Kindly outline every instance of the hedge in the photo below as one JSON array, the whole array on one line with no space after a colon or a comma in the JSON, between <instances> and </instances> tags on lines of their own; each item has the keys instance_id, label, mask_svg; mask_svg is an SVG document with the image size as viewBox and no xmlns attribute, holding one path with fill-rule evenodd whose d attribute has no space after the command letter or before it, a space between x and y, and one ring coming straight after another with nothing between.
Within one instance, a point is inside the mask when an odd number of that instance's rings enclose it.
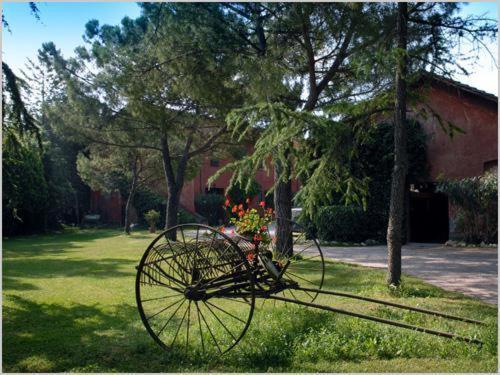
<instances>
[{"instance_id":1,"label":"hedge","mask_svg":"<svg viewBox=\"0 0 500 375\"><path fill-rule=\"evenodd\" d=\"M226 218L225 209L223 208L225 199L224 196L216 194L200 194L195 197L195 206L196 212L203 216L207 219L208 225L214 226L219 225L225 222Z\"/></svg>"}]
</instances>

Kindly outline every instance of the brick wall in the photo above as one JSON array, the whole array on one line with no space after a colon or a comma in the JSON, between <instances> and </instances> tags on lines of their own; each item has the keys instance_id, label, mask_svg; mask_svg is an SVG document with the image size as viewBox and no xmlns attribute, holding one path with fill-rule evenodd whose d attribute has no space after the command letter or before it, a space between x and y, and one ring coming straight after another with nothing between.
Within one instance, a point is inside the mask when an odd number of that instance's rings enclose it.
<instances>
[{"instance_id":1,"label":"brick wall","mask_svg":"<svg viewBox=\"0 0 500 375\"><path fill-rule=\"evenodd\" d=\"M427 146L428 159L430 168L430 177L433 182L441 175L445 178L452 179L457 179L481 175L487 163L497 159L498 119L497 103L466 92L455 87L447 86L436 82L429 87L426 102L433 110L439 114L444 123L450 122L464 130L464 134L457 134L452 138L442 129L437 119L417 117L428 137Z\"/></svg>"}]
</instances>

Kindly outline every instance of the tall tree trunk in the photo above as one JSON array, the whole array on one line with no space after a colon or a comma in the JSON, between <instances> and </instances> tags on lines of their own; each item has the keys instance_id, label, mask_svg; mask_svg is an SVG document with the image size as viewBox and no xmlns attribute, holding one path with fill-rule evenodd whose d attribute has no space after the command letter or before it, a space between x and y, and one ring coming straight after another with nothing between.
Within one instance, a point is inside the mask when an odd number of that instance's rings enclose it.
<instances>
[{"instance_id":1,"label":"tall tree trunk","mask_svg":"<svg viewBox=\"0 0 500 375\"><path fill-rule=\"evenodd\" d=\"M177 225L177 218L180 201L180 196L182 191L187 163L189 159L189 151L193 139L191 134L186 142L182 156L177 167L177 174L175 177L173 170L168 144L166 137L161 137L162 158L168 193L166 212L165 230L174 226ZM168 233L168 238L175 241L176 239L176 232L172 231Z\"/></svg>"},{"instance_id":2,"label":"tall tree trunk","mask_svg":"<svg viewBox=\"0 0 500 375\"><path fill-rule=\"evenodd\" d=\"M274 198L275 212L277 224L276 231L276 249L284 254L291 255L293 254L293 243L291 219L292 205L292 191L291 180L287 179L286 181L277 181L276 187L274 193ZM274 174L275 182L279 177L282 172L283 168L280 161L275 161L274 166L275 170Z\"/></svg>"},{"instance_id":3,"label":"tall tree trunk","mask_svg":"<svg viewBox=\"0 0 500 375\"><path fill-rule=\"evenodd\" d=\"M177 225L178 219L177 221L177 216L179 207L180 197L180 192L177 187L171 187L169 189L167 201L165 229L167 229ZM172 236L171 240L175 240L175 236Z\"/></svg>"},{"instance_id":4,"label":"tall tree trunk","mask_svg":"<svg viewBox=\"0 0 500 375\"><path fill-rule=\"evenodd\" d=\"M396 80L395 84L396 88L395 113L394 136L394 167L392 177L389 218L387 234L388 254L388 274L387 281L389 285L399 285L401 280L401 254L403 222L405 207L405 195L407 168L407 140L406 117L406 80L407 62L406 54L407 44L407 3L399 2L398 5L397 28L397 45L400 52L396 70Z\"/></svg>"},{"instance_id":5,"label":"tall tree trunk","mask_svg":"<svg viewBox=\"0 0 500 375\"><path fill-rule=\"evenodd\" d=\"M126 234L130 234L131 230L130 228L131 222L130 215L130 211L135 194L136 191L138 175L137 170L137 158L134 162L132 169L132 182L125 209L125 217L124 230Z\"/></svg>"}]
</instances>

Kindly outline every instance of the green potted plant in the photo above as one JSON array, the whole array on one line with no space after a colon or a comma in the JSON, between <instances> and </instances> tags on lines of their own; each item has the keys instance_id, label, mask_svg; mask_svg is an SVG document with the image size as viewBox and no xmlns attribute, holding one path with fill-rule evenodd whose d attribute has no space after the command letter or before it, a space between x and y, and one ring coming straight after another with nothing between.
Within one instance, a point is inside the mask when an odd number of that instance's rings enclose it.
<instances>
[{"instance_id":1,"label":"green potted plant","mask_svg":"<svg viewBox=\"0 0 500 375\"><path fill-rule=\"evenodd\" d=\"M148 222L149 226L149 232L151 233L155 233L156 231L156 226L160 218L160 213L157 211L152 209L152 210L147 211L144 215L145 220Z\"/></svg>"}]
</instances>

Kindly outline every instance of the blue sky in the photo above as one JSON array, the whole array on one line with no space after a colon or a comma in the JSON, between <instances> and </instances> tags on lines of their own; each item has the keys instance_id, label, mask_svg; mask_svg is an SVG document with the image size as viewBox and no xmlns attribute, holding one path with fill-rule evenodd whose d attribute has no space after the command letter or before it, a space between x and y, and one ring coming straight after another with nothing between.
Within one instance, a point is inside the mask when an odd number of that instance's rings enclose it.
<instances>
[{"instance_id":1,"label":"blue sky","mask_svg":"<svg viewBox=\"0 0 500 375\"><path fill-rule=\"evenodd\" d=\"M21 3L3 2L3 11L11 29L11 33L3 29L2 38L2 59L6 62L17 72L24 67L27 57L33 58L43 42L53 41L66 57L71 55L75 47L83 43L82 38L85 23L91 19L97 19L102 24L118 24L124 16L137 17L140 13L140 9L135 2L66 2L37 2L40 12L40 21L36 20L31 14L27 3ZM491 58L486 52L482 52L478 63L468 69L474 71L470 77L458 76L454 78L467 84L498 95L498 70ZM480 3L470 3L464 6L462 14L473 14L478 15L486 13L488 17L497 19L497 2L482 2ZM487 44L495 57L498 54L496 41Z\"/></svg>"}]
</instances>

